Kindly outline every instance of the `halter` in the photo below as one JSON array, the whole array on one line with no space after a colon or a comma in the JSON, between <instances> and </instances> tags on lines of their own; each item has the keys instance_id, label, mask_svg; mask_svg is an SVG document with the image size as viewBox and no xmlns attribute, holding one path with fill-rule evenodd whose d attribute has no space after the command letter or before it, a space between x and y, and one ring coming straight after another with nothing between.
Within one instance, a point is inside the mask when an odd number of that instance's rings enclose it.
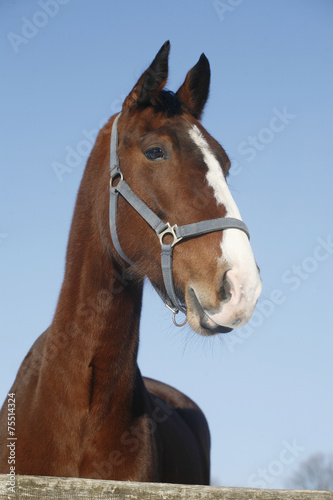
<instances>
[{"instance_id":1,"label":"halter","mask_svg":"<svg viewBox=\"0 0 333 500\"><path fill-rule=\"evenodd\" d=\"M177 323L175 318L179 311L183 312L186 316L186 306L179 303L174 287L172 270L173 248L175 245L187 239L208 233L233 228L241 230L249 237L249 232L245 223L239 219L233 218L220 218L205 220L196 223L180 226L172 225L168 222L164 222L135 194L126 182L120 169L119 160L117 152L118 140L118 135L117 124L120 114L120 112L116 117L113 123L111 135L110 154L110 194L109 217L111 237L116 250L122 259L130 265L133 264L123 251L119 242L117 231L117 218L118 198L119 194L127 201L155 232L160 241L161 247L161 266L166 294L166 299L162 294L159 289L155 288L167 307L172 311L174 324L177 326L182 326L186 323L187 319L181 324ZM172 238L172 243L166 243L165 238L169 234ZM119 181L114 185L116 180Z\"/></svg>"}]
</instances>

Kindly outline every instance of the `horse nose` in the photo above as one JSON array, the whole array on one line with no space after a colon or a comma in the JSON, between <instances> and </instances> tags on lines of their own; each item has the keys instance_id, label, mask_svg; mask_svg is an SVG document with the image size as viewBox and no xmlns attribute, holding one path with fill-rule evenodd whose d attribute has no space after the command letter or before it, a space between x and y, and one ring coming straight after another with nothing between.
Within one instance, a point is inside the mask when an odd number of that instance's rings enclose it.
<instances>
[{"instance_id":1,"label":"horse nose","mask_svg":"<svg viewBox=\"0 0 333 500\"><path fill-rule=\"evenodd\" d=\"M222 302L226 303L232 301L235 306L241 302L244 297L244 291L243 286L237 275L237 272L232 269L228 269L224 274L222 279L222 283L220 288L219 293Z\"/></svg>"},{"instance_id":2,"label":"horse nose","mask_svg":"<svg viewBox=\"0 0 333 500\"><path fill-rule=\"evenodd\" d=\"M234 328L244 325L250 319L261 291L261 281L259 273L253 278L250 274L250 278L243 272L237 268L231 268L224 273L219 291L219 295L222 300L218 309L203 309L208 318L218 325L222 325L229 328Z\"/></svg>"},{"instance_id":3,"label":"horse nose","mask_svg":"<svg viewBox=\"0 0 333 500\"><path fill-rule=\"evenodd\" d=\"M231 300L231 286L227 274L230 271L226 271L223 276L222 279L221 285L219 291L219 296L222 302L226 303L227 302Z\"/></svg>"}]
</instances>

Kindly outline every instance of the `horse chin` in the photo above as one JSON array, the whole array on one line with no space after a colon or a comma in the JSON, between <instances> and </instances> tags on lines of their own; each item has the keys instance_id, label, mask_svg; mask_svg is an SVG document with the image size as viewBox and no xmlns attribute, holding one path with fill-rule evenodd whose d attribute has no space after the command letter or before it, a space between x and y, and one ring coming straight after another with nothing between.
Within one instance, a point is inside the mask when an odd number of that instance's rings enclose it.
<instances>
[{"instance_id":1,"label":"horse chin","mask_svg":"<svg viewBox=\"0 0 333 500\"><path fill-rule=\"evenodd\" d=\"M206 314L201 305L194 290L190 286L187 291L186 303L187 305L187 313L188 321L192 329L201 335L206 336L210 336L222 333L230 333L233 329L216 323Z\"/></svg>"}]
</instances>

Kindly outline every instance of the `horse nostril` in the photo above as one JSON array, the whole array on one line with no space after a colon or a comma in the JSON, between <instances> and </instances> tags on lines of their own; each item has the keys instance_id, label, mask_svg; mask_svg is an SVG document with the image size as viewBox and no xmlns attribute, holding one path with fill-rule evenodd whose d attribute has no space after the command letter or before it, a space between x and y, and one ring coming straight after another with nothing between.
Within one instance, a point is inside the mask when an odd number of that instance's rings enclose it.
<instances>
[{"instance_id":1,"label":"horse nostril","mask_svg":"<svg viewBox=\"0 0 333 500\"><path fill-rule=\"evenodd\" d=\"M221 299L223 302L227 302L231 300L231 290L230 283L227 276L227 271L226 271L223 276L222 283L219 290L219 295Z\"/></svg>"}]
</instances>

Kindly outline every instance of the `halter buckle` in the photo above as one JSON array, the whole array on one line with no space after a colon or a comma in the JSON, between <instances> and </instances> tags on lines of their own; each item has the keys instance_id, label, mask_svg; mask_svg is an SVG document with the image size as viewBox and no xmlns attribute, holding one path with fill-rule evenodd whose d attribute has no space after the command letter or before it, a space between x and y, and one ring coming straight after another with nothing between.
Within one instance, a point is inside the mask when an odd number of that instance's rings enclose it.
<instances>
[{"instance_id":1,"label":"halter buckle","mask_svg":"<svg viewBox=\"0 0 333 500\"><path fill-rule=\"evenodd\" d=\"M178 237L176 233L177 224L171 226L169 222L166 223L167 228L160 233L158 235L161 245L163 244L163 238L167 235L168 235L172 236L173 240L171 244L171 248L172 247L182 240L182 237Z\"/></svg>"}]
</instances>

